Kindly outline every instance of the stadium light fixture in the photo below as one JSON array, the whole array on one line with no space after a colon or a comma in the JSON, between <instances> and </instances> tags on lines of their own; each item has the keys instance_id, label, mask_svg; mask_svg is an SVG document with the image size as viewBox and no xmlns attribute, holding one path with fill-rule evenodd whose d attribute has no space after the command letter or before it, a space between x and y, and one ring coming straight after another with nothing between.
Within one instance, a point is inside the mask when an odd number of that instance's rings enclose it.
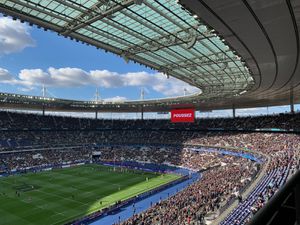
<instances>
[{"instance_id":1,"label":"stadium light fixture","mask_svg":"<svg viewBox=\"0 0 300 225\"><path fill-rule=\"evenodd\" d=\"M245 90L241 92L238 94L241 95L247 92L247 90Z\"/></svg>"}]
</instances>

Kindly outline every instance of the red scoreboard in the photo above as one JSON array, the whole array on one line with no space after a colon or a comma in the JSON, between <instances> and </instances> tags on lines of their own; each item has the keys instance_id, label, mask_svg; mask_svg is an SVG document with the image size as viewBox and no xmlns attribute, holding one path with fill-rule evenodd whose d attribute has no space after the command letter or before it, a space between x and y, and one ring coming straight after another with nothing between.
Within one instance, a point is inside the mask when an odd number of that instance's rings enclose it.
<instances>
[{"instance_id":1,"label":"red scoreboard","mask_svg":"<svg viewBox=\"0 0 300 225\"><path fill-rule=\"evenodd\" d=\"M190 123L194 122L195 116L195 110L193 109L173 109L175 110L171 110L171 121L172 123L185 122L190 122Z\"/></svg>"}]
</instances>

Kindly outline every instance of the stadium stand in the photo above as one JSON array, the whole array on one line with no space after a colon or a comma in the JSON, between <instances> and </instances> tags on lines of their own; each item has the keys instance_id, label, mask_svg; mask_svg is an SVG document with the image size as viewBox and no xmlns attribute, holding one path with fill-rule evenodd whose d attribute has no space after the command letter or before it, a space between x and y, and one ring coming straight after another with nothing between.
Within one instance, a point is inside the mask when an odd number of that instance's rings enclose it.
<instances>
[{"instance_id":1,"label":"stadium stand","mask_svg":"<svg viewBox=\"0 0 300 225\"><path fill-rule=\"evenodd\" d=\"M187 128L192 129L213 129L220 128L226 130L236 130L240 129L244 130L265 129L269 129L273 128L285 130L292 130L296 131L300 129L300 113L292 114L283 114L268 116L260 116L228 118L216 118L198 119L192 124L181 123L177 124L172 123L168 120L161 120L157 119L149 120L100 120L84 118L66 117L62 117L50 115L44 116L36 114L18 113L6 111L0 111L0 124L2 129L14 130L22 128L31 129L70 129L68 130L77 129L75 130L84 129L112 129L110 128L119 129L139 128L164 129L183 129Z\"/></svg>"},{"instance_id":2,"label":"stadium stand","mask_svg":"<svg viewBox=\"0 0 300 225\"><path fill-rule=\"evenodd\" d=\"M300 104L300 39L299 0L234 1L144 0L85 1L39 0L2 0L0 4L1 16L41 29L55 33L59 36L94 47L118 56L128 63L146 66L146 71L164 74L168 78L176 78L196 88L194 93L183 87L175 86L176 91L183 92L183 96L171 97L160 99L144 99L144 87L142 87L140 100L105 101L100 99L98 89L94 100L78 100L48 97L45 86L56 87L55 82L27 82L26 89L33 83L37 86L43 85L42 96L23 95L20 86L16 94L1 92L12 89L3 87L0 93L1 109L26 110L39 110L42 115L19 113L4 111L0 112L0 176L7 176L16 173L36 172L44 168L81 163L110 163L134 167L138 163L150 163L154 167L170 164L201 173L201 178L182 190L123 221L117 223L123 225L143 225L150 224L161 225L212 224L291 225L300 224L300 113L295 113L295 104ZM167 120L117 120L89 119L43 115L50 112L85 112L94 113L96 118L103 112L108 113L120 112L140 113L142 118L147 112L164 113L184 108L193 111L209 112L213 110L232 110L233 118L196 119L194 123L172 123ZM235 117L236 110L258 107L273 107L289 105L291 113L251 117ZM26 83L22 76L10 78L10 70L15 72L22 61L13 64L3 62L3 85ZM0 224L7 224L2 214L11 216L13 222L16 215L0 208ZM48 59L52 57L39 57L35 64L52 65L55 61L41 62L43 58ZM11 43L4 34L4 55L11 53L5 50ZM31 223L30 214L18 221ZM103 87L96 78L92 85ZM0 190L0 197L7 198L5 191ZM58 218L63 215L55 210L53 215ZM67 87L60 78L59 88ZM107 213L101 210L91 217ZM68 63L67 57L61 57L64 64ZM71 66L81 66L73 60ZM128 88L139 86L127 84ZM35 57L30 57L26 60L33 61ZM78 55L82 62L83 53ZM34 46L32 42L24 47ZM287 202L295 202L286 207ZM114 204L118 208L118 200ZM82 224L80 220L74 224ZM190 122L195 118L191 115ZM294 212L286 213L288 209Z\"/></svg>"},{"instance_id":3,"label":"stadium stand","mask_svg":"<svg viewBox=\"0 0 300 225\"><path fill-rule=\"evenodd\" d=\"M248 132L210 131L210 132L181 129L173 130L166 120L164 124L153 121L112 121L85 119L45 116L7 112L1 112L1 124L10 129L2 130L0 137L1 149L0 156L2 173L32 167L39 168L51 165L67 163L84 162L93 160L93 151L101 151L101 161L134 161L149 162L159 164L169 164L186 167L198 171L205 171L202 180L191 185L183 191L153 206L145 212L136 215L121 224L146 224L159 223L164 224L171 221L172 224L193 224L197 221L204 221L212 213L219 214L223 206L232 199L239 199L241 203L221 224L245 224L274 194L287 181L288 175L299 169L300 162L299 151L300 139L299 135L290 133L264 132ZM213 146L218 149L233 147L230 151L241 152L249 150L259 158L266 162L264 155L272 156L269 163L263 163L267 168L267 172L252 191L245 199L241 199L241 193L251 182L259 170L258 164L253 161L233 156L229 156L213 152L197 152L193 150L193 146L206 149L211 148L202 146ZM280 115L278 116L265 117L261 120L255 119L256 124L251 124L253 128L266 128L271 120L275 128L298 129L297 125L290 115ZM230 120L224 119L213 120L209 119L204 123L212 124L216 127L228 124L227 128L231 129ZM252 121L251 117L247 118L238 118L234 121L235 127L248 126L247 120ZM203 120L198 124L204 124ZM102 129L97 130L98 126Z\"/></svg>"}]
</instances>

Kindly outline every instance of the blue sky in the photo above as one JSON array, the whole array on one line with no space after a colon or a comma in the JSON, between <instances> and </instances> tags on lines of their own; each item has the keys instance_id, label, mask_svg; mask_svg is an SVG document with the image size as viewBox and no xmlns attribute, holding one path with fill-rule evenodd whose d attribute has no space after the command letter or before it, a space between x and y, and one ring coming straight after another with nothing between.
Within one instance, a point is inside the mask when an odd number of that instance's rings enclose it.
<instances>
[{"instance_id":1,"label":"blue sky","mask_svg":"<svg viewBox=\"0 0 300 225\"><path fill-rule=\"evenodd\" d=\"M34 27L29 27L26 23L22 24L7 17L0 17L0 87L2 92L10 92L34 95L41 95L41 91L43 84L47 87L48 95L61 98L88 100L94 99L96 87L99 87L101 98L108 100L134 100L140 98L140 91L143 87L145 91L145 99L169 97L183 95L185 87L189 95L200 90L173 78L167 79L165 76L155 71L131 62L127 63L121 58L110 53L106 53L102 50L98 50L94 47L73 41L57 35L56 33Z\"/></svg>"},{"instance_id":2,"label":"blue sky","mask_svg":"<svg viewBox=\"0 0 300 225\"><path fill-rule=\"evenodd\" d=\"M44 84L47 87L48 95L54 97L71 99L90 100L94 99L96 87L99 87L101 99L108 101L114 101L135 100L140 98L140 91L143 87L145 91L145 99L169 97L183 95L185 89L187 89L187 94L191 94L200 90L174 78L167 79L166 76L155 71L131 62L127 63L121 58L110 53L106 53L102 50L98 50L94 47L72 41L49 31L47 32L34 26L30 27L25 23L23 24L18 21L14 21L8 17L0 17L0 91L5 92L26 94L33 95L42 95L41 89ZM281 107L242 109L237 110L237 115L249 115L270 114L289 111L289 106L283 106ZM197 115L202 117L225 116L232 116L232 110L222 110L209 113L204 113ZM300 108L297 105L296 110Z\"/></svg>"}]
</instances>

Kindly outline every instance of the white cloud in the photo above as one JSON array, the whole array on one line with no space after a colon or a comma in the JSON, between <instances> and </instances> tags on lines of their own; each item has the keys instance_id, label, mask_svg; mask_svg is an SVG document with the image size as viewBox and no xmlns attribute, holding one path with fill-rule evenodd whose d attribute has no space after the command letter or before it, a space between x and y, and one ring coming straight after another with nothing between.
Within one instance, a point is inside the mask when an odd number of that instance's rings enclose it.
<instances>
[{"instance_id":1,"label":"white cloud","mask_svg":"<svg viewBox=\"0 0 300 225\"><path fill-rule=\"evenodd\" d=\"M1 68L0 69L0 82L5 83L11 81L13 78L11 74L10 74L8 70Z\"/></svg>"},{"instance_id":2,"label":"white cloud","mask_svg":"<svg viewBox=\"0 0 300 225\"><path fill-rule=\"evenodd\" d=\"M19 83L28 86L33 86L45 84L51 85L49 84L52 82L50 78L47 73L40 69L24 69L20 71L19 76Z\"/></svg>"},{"instance_id":3,"label":"white cloud","mask_svg":"<svg viewBox=\"0 0 300 225\"><path fill-rule=\"evenodd\" d=\"M29 92L35 89L34 87L27 87L29 88L25 87L21 87L17 89L23 92Z\"/></svg>"},{"instance_id":4,"label":"white cloud","mask_svg":"<svg viewBox=\"0 0 300 225\"><path fill-rule=\"evenodd\" d=\"M63 87L66 86L71 87L75 87L92 84L91 83L91 77L88 73L81 69L77 68L68 68L70 67L57 69L51 67L51 68L48 69L48 73L50 77L49 80L51 85L54 86L59 86Z\"/></svg>"},{"instance_id":5,"label":"white cloud","mask_svg":"<svg viewBox=\"0 0 300 225\"><path fill-rule=\"evenodd\" d=\"M0 82L4 83L10 80L10 83L24 86L27 88L35 87L44 85L50 87L71 87L96 86L106 88L135 87L144 87L146 92L149 93L149 88L157 92L161 93L165 96L178 96L183 95L185 88L187 94L199 92L199 89L177 79L171 77L168 79L160 73L135 72L122 74L105 70L101 70L85 71L79 68L72 68L68 67L64 68L55 68L51 67L45 71L41 69L25 69L21 70L16 79L11 76L7 70L0 68Z\"/></svg>"},{"instance_id":6,"label":"white cloud","mask_svg":"<svg viewBox=\"0 0 300 225\"><path fill-rule=\"evenodd\" d=\"M22 51L24 48L29 47L33 47L35 44L34 40L33 40L28 31L28 27L20 22L19 21L15 21L9 18L5 17L0 17L0 55L8 54Z\"/></svg>"},{"instance_id":7,"label":"white cloud","mask_svg":"<svg viewBox=\"0 0 300 225\"><path fill-rule=\"evenodd\" d=\"M125 84L120 74L106 70L95 70L90 72L92 84L98 86L106 88L112 88L125 86Z\"/></svg>"},{"instance_id":8,"label":"white cloud","mask_svg":"<svg viewBox=\"0 0 300 225\"><path fill-rule=\"evenodd\" d=\"M113 97L104 99L105 102L123 102L129 99L125 98L127 97L120 96L117 96Z\"/></svg>"},{"instance_id":9,"label":"white cloud","mask_svg":"<svg viewBox=\"0 0 300 225\"><path fill-rule=\"evenodd\" d=\"M126 86L144 86L148 84L153 85L157 83L156 76L159 74L150 75L149 73L145 72L137 72L135 73L128 73L122 78L124 78L124 82ZM162 76L160 73L159 76Z\"/></svg>"}]
</instances>

